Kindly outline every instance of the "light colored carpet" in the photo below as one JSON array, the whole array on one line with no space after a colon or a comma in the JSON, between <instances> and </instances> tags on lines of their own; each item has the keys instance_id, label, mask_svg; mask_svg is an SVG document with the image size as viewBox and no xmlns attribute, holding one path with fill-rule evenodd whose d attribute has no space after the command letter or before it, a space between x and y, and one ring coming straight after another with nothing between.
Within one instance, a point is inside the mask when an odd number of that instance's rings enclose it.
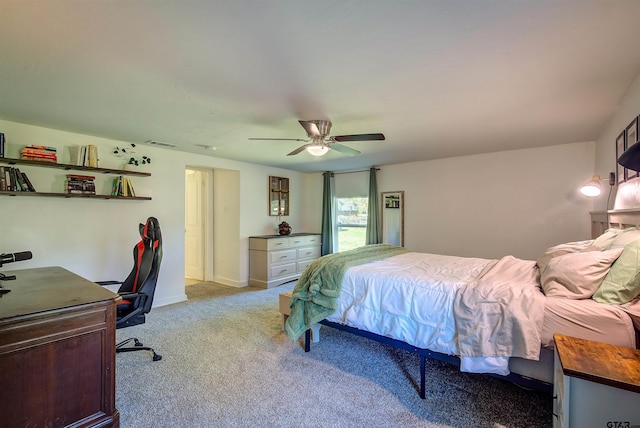
<instances>
[{"instance_id":1,"label":"light colored carpet","mask_svg":"<svg viewBox=\"0 0 640 428\"><path fill-rule=\"evenodd\" d=\"M427 360L427 399L423 400L418 397L419 359L416 355L327 327L321 329L321 342L313 345L310 353L304 353L300 343L292 343L281 329L281 316L278 310L278 294L293 288L293 283L267 290L250 287L239 289L208 283L187 286L188 302L153 309L143 325L117 330L118 341L134 335L164 357L161 361L153 362L146 351L117 354L116 401L123 428L160 427L506 427L550 427L552 420L552 399L549 395L525 390L504 381L486 376L460 373L456 367L436 361Z\"/></svg>"}]
</instances>

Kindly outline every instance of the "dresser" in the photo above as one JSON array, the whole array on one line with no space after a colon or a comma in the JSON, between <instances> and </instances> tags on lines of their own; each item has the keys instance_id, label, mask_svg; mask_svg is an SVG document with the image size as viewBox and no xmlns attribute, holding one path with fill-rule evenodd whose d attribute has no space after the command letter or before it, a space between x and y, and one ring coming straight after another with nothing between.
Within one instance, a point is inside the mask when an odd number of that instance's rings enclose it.
<instances>
[{"instance_id":1,"label":"dresser","mask_svg":"<svg viewBox=\"0 0 640 428\"><path fill-rule=\"evenodd\" d=\"M265 288L271 288L297 279L307 266L314 260L320 256L321 244L321 234L296 233L289 235L273 235L255 236L249 238L250 265L249 274L249 285L259 286Z\"/></svg>"},{"instance_id":2,"label":"dresser","mask_svg":"<svg viewBox=\"0 0 640 428\"><path fill-rule=\"evenodd\" d=\"M554 338L555 348L553 426L567 428L612 427L618 428L640 426L640 350L607 344L556 334Z\"/></svg>"},{"instance_id":3,"label":"dresser","mask_svg":"<svg viewBox=\"0 0 640 428\"><path fill-rule=\"evenodd\" d=\"M12 290L0 296L0 411L2 427L119 427L119 414L115 406L115 327L117 294L59 267L3 271L5 275L16 275L16 280L2 281L3 288Z\"/></svg>"}]
</instances>

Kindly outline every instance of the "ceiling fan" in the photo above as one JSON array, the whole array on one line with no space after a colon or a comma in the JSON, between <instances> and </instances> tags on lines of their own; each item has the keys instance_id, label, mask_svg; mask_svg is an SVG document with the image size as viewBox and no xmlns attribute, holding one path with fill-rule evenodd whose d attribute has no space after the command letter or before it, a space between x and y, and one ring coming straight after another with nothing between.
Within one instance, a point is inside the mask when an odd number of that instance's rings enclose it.
<instances>
[{"instance_id":1,"label":"ceiling fan","mask_svg":"<svg viewBox=\"0 0 640 428\"><path fill-rule=\"evenodd\" d=\"M380 140L385 140L385 136L381 133L344 135L338 136L329 136L329 134L332 124L329 120L310 120L308 121L298 120L307 133L308 139L290 138L249 138L249 140L278 140L299 141L309 143L299 147L288 154L288 156L295 155L305 150L315 156L321 156L327 153L329 149L333 149L345 154L352 156L360 154L362 152L338 143L341 142L367 141Z\"/></svg>"}]
</instances>

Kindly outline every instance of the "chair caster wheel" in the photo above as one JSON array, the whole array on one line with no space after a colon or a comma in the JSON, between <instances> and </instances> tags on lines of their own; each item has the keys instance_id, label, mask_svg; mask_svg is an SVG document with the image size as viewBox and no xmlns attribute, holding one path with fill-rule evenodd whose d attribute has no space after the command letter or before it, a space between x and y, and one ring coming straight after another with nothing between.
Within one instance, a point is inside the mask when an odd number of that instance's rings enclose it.
<instances>
[{"instance_id":1,"label":"chair caster wheel","mask_svg":"<svg viewBox=\"0 0 640 428\"><path fill-rule=\"evenodd\" d=\"M162 359L162 356L154 353L153 357L153 361L158 361Z\"/></svg>"}]
</instances>

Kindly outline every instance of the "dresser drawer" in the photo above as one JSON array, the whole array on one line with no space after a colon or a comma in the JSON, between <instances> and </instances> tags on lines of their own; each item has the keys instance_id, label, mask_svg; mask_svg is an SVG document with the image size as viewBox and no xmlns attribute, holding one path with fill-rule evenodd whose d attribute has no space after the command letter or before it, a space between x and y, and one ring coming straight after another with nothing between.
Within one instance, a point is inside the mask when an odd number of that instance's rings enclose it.
<instances>
[{"instance_id":1,"label":"dresser drawer","mask_svg":"<svg viewBox=\"0 0 640 428\"><path fill-rule=\"evenodd\" d=\"M298 261L297 264L297 273L300 274L312 263L313 263L314 259L308 259L310 260Z\"/></svg>"},{"instance_id":2,"label":"dresser drawer","mask_svg":"<svg viewBox=\"0 0 640 428\"><path fill-rule=\"evenodd\" d=\"M313 259L320 257L320 249L319 245L314 247L306 247L297 249L297 256L298 260L302 260Z\"/></svg>"},{"instance_id":3,"label":"dresser drawer","mask_svg":"<svg viewBox=\"0 0 640 428\"><path fill-rule=\"evenodd\" d=\"M290 242L289 238L275 238L273 239L269 239L267 240L268 244L267 246L268 250L275 250L289 248L290 244Z\"/></svg>"},{"instance_id":4,"label":"dresser drawer","mask_svg":"<svg viewBox=\"0 0 640 428\"><path fill-rule=\"evenodd\" d=\"M295 275L297 271L296 263L294 261L293 263L281 265L270 267L269 272L269 279L273 279L286 276Z\"/></svg>"},{"instance_id":5,"label":"dresser drawer","mask_svg":"<svg viewBox=\"0 0 640 428\"><path fill-rule=\"evenodd\" d=\"M309 235L305 237L306 239L306 245L320 245L321 243L321 235Z\"/></svg>"},{"instance_id":6,"label":"dresser drawer","mask_svg":"<svg viewBox=\"0 0 640 428\"><path fill-rule=\"evenodd\" d=\"M307 236L295 236L293 237L289 237L289 245L292 247L299 247L307 245Z\"/></svg>"},{"instance_id":7,"label":"dresser drawer","mask_svg":"<svg viewBox=\"0 0 640 428\"><path fill-rule=\"evenodd\" d=\"M296 260L296 249L288 249L290 250L274 251L268 253L268 260L270 265L288 262L292 262Z\"/></svg>"}]
</instances>

